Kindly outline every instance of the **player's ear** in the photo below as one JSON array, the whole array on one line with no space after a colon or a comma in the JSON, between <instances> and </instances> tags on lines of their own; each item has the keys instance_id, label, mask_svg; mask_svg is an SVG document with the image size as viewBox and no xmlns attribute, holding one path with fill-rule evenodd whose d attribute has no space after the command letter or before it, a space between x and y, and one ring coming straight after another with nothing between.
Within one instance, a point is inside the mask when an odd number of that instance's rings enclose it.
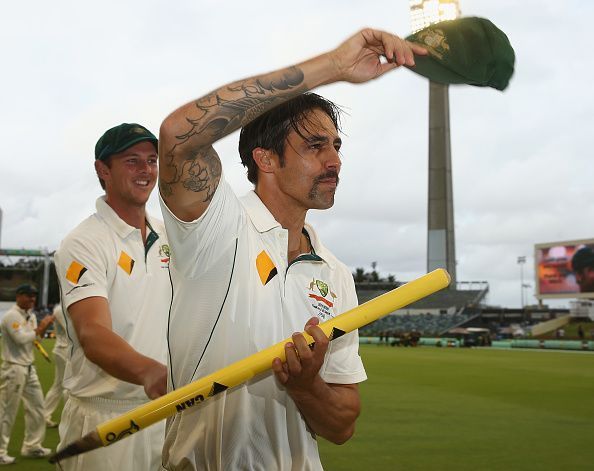
<instances>
[{"instance_id":1,"label":"player's ear","mask_svg":"<svg viewBox=\"0 0 594 471\"><path fill-rule=\"evenodd\" d=\"M274 169L276 160L273 157L273 152L267 149L259 147L252 150L252 156L259 170L265 173L272 173Z\"/></svg>"},{"instance_id":2,"label":"player's ear","mask_svg":"<svg viewBox=\"0 0 594 471\"><path fill-rule=\"evenodd\" d=\"M95 166L96 173L99 179L102 183L102 187L105 188L105 182L108 178L110 173L110 170L109 165L104 162L100 160L96 160L94 164Z\"/></svg>"}]
</instances>

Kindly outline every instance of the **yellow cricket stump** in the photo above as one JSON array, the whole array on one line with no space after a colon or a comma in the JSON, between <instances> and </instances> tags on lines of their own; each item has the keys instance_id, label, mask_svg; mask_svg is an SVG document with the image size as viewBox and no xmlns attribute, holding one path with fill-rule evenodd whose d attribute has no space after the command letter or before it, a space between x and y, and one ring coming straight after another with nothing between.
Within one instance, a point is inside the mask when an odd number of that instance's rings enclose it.
<instances>
[{"instance_id":1,"label":"yellow cricket stump","mask_svg":"<svg viewBox=\"0 0 594 471\"><path fill-rule=\"evenodd\" d=\"M38 349L41 354L45 359L47 361L51 363L51 360L47 352L42 345L38 340L34 340L33 342L34 346Z\"/></svg>"},{"instance_id":2,"label":"yellow cricket stump","mask_svg":"<svg viewBox=\"0 0 594 471\"><path fill-rule=\"evenodd\" d=\"M100 447L109 445L170 416L196 405L225 390L236 386L271 368L273 359L278 357L285 362L285 344L293 339L289 338L184 386L97 426L96 430L67 446L50 457L50 462L55 463L62 459L80 454ZM319 325L325 334L332 340L372 322L394 311L447 287L451 281L449 275L444 269L437 269L430 273L386 293ZM304 331L303 335L308 343L313 344L313 338Z\"/></svg>"}]
</instances>

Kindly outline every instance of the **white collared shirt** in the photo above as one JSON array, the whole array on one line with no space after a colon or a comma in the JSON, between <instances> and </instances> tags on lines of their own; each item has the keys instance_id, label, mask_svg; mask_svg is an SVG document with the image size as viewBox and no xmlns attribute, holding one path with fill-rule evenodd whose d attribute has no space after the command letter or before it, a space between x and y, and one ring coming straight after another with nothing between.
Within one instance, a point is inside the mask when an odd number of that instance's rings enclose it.
<instances>
[{"instance_id":1,"label":"white collared shirt","mask_svg":"<svg viewBox=\"0 0 594 471\"><path fill-rule=\"evenodd\" d=\"M36 337L37 320L34 314L31 310L25 311L15 304L5 314L0 322L2 335L2 355L3 361L20 365L27 366L32 364L34 360L33 343Z\"/></svg>"},{"instance_id":2,"label":"white collared shirt","mask_svg":"<svg viewBox=\"0 0 594 471\"><path fill-rule=\"evenodd\" d=\"M335 258L321 243L312 227L304 225L316 254L299 257L289 266L287 262L288 231L279 224L253 191L241 199L237 198L226 181L222 179L206 212L195 222L183 222L176 218L161 200L164 219L172 249L171 271L173 291L168 340L170 355L170 387L177 388L274 344L302 330L310 317L317 316L322 321L355 307L357 302L353 279L349 269ZM277 383L271 371L236 388L224 392L196 407L178 414L169 421L164 452L164 462L170 470L186 461L194 466L182 469L321 470L316 440L307 429L305 422L292 399ZM358 333L352 332L332 342L319 375L328 383L351 384L366 380L366 375L358 351Z\"/></svg>"},{"instance_id":3,"label":"white collared shirt","mask_svg":"<svg viewBox=\"0 0 594 471\"><path fill-rule=\"evenodd\" d=\"M166 363L166 341L165 337L171 292L168 272L169 249L163 223L146 215L148 221L158 237L146 253L140 230L125 223L105 201L103 197L97 200L96 206L97 212L85 220L64 239L55 255L56 267L60 284L67 335L73 345L65 371L64 386L73 395L79 397L101 397L119 399L147 399L142 386L124 382L112 377L86 358L78 340L68 312L68 306L83 299L96 296L106 298L109 303L113 330L137 351L162 363Z\"/></svg>"}]
</instances>

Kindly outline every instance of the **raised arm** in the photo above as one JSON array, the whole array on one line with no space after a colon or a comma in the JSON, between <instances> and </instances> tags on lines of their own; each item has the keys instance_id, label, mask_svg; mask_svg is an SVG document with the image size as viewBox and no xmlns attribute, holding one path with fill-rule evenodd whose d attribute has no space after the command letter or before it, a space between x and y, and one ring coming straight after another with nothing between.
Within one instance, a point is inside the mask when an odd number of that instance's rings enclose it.
<instances>
[{"instance_id":1,"label":"raised arm","mask_svg":"<svg viewBox=\"0 0 594 471\"><path fill-rule=\"evenodd\" d=\"M295 96L322 85L340 81L359 83L369 81L401 65L414 65L414 54L426 54L425 49L386 32L365 28L352 36L335 49L331 51L294 66L231 83L179 108L166 118L161 127L159 143L160 165L160 189L162 197L169 208L178 218L188 221L198 218L206 209L218 185L221 174L221 162L212 144L248 123L265 112ZM386 62L380 60L382 56L386 58Z\"/></svg>"}]
</instances>

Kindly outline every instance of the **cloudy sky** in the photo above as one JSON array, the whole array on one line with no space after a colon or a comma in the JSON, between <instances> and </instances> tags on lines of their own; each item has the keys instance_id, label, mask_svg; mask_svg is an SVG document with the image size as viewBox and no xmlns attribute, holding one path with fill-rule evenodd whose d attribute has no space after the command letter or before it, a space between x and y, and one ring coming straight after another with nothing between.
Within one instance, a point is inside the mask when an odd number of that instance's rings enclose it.
<instances>
[{"instance_id":1,"label":"cloudy sky","mask_svg":"<svg viewBox=\"0 0 594 471\"><path fill-rule=\"evenodd\" d=\"M372 26L404 35L410 33L408 0L305 0L295 3L268 1L163 0L82 2L35 0L3 4L0 26L3 71L0 77L1 115L0 204L4 215L0 244L4 248L57 248L63 236L91 212L101 191L93 171L93 146L104 130L121 122L141 122L157 133L160 122L174 108L232 80L290 65L332 48L363 26ZM460 86L451 88L450 97L458 280L488 280L491 303L512 307L520 306L520 273L517 256L528 256L524 276L533 285L533 244L594 237L594 187L591 163L594 99L591 86L594 68L590 47L594 2L574 0L461 0L463 15L487 17L508 34L516 53L516 72L506 92ZM380 272L406 281L426 272L428 81L403 68L363 86L340 83L320 88L320 93L342 105L349 113L344 119L343 170L335 208L310 214L325 242L348 266L369 268L374 260ZM240 195L250 189L236 150L236 133L216 145L229 179ZM148 207L158 213L155 194ZM531 288L526 295L533 301Z\"/></svg>"}]
</instances>

